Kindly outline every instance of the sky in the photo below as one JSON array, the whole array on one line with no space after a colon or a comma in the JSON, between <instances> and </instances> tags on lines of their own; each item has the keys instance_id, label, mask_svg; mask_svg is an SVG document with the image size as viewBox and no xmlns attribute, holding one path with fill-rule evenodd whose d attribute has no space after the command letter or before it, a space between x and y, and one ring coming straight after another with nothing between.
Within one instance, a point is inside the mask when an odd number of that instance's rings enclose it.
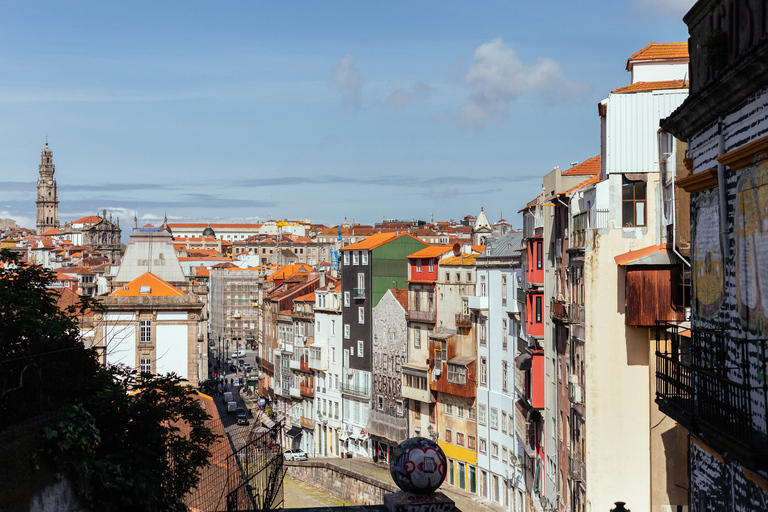
<instances>
[{"instance_id":1,"label":"sky","mask_svg":"<svg viewBox=\"0 0 768 512\"><path fill-rule=\"evenodd\" d=\"M170 222L201 220L256 222L267 219L305 219L334 226L346 219L368 225L385 219L458 220L483 208L492 223L502 216L512 225L522 225L518 209L540 192L542 177L557 165L564 169L599 153L600 137L597 104L613 90L630 83L626 59L651 42L687 41L687 29L682 20L693 0L385 1L152 1L122 2L0 2L0 218L11 217L23 226L34 228L37 172L46 137L55 160L61 223L106 210L128 231L136 214L143 224L167 217Z\"/></svg>"}]
</instances>

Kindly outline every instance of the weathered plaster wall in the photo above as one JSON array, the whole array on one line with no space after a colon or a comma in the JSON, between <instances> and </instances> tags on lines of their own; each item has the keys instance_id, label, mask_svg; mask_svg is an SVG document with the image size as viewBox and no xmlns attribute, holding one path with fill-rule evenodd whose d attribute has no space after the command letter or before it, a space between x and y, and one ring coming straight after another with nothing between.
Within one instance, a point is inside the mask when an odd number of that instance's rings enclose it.
<instances>
[{"instance_id":1,"label":"weathered plaster wall","mask_svg":"<svg viewBox=\"0 0 768 512\"><path fill-rule=\"evenodd\" d=\"M384 503L384 494L400 491L398 487L393 484L385 484L362 474L324 462L286 462L287 470L291 476L315 486L322 488L338 498L356 505L379 505Z\"/></svg>"}]
</instances>

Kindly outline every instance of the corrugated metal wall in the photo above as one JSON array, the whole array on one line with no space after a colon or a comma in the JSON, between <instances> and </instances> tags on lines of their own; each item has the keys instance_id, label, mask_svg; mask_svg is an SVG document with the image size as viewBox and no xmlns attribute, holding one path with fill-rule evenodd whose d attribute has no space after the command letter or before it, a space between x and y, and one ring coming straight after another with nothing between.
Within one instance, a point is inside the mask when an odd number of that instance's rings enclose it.
<instances>
[{"instance_id":1,"label":"corrugated metal wall","mask_svg":"<svg viewBox=\"0 0 768 512\"><path fill-rule=\"evenodd\" d=\"M404 236L387 243L377 248L372 251L371 286L371 306L375 307L388 289L393 288L393 281L396 288L403 289L407 288L406 282L408 274L406 257L411 254L427 246L427 244L409 236Z\"/></svg>"},{"instance_id":2,"label":"corrugated metal wall","mask_svg":"<svg viewBox=\"0 0 768 512\"><path fill-rule=\"evenodd\" d=\"M660 119L665 118L681 104L687 96L687 91L671 92L622 94L612 94L608 100L606 136L606 169L608 173L647 172L658 172L658 149L657 134Z\"/></svg>"}]
</instances>

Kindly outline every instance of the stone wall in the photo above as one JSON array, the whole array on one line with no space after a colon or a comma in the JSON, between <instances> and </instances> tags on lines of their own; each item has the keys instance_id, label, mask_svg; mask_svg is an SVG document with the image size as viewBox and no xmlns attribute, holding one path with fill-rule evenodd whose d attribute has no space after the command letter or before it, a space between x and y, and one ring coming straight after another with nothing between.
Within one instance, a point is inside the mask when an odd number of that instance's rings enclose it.
<instances>
[{"instance_id":1,"label":"stone wall","mask_svg":"<svg viewBox=\"0 0 768 512\"><path fill-rule=\"evenodd\" d=\"M338 498L356 505L381 505L384 501L384 494L400 491L394 484L384 483L363 474L325 462L306 461L308 462L285 462L287 471L291 476L316 487L322 488Z\"/></svg>"}]
</instances>

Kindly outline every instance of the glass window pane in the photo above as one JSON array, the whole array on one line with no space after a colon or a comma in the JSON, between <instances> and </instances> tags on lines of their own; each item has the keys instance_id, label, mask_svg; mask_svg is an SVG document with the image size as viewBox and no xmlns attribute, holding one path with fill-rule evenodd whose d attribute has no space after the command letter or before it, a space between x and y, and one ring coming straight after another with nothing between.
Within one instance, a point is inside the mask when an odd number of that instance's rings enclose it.
<instances>
[{"instance_id":1,"label":"glass window pane","mask_svg":"<svg viewBox=\"0 0 768 512\"><path fill-rule=\"evenodd\" d=\"M644 226L646 225L645 218L645 202L635 202L636 210L636 215L637 225Z\"/></svg>"},{"instance_id":2,"label":"glass window pane","mask_svg":"<svg viewBox=\"0 0 768 512\"><path fill-rule=\"evenodd\" d=\"M633 210L634 202L630 201L625 201L622 206L623 213L623 217L622 222L623 227L632 227L636 224L634 224Z\"/></svg>"},{"instance_id":3,"label":"glass window pane","mask_svg":"<svg viewBox=\"0 0 768 512\"><path fill-rule=\"evenodd\" d=\"M633 184L634 183L625 181L622 185L622 198L625 199L633 199Z\"/></svg>"}]
</instances>

